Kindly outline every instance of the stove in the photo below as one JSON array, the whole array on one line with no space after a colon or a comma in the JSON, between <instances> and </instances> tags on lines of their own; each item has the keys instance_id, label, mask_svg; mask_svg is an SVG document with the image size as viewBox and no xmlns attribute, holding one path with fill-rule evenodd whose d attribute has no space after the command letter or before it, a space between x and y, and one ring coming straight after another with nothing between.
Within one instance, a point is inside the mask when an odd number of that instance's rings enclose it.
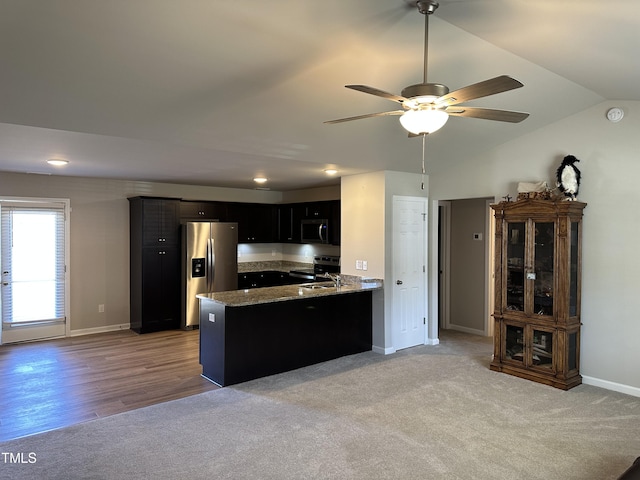
<instances>
[{"instance_id":1,"label":"stove","mask_svg":"<svg viewBox=\"0 0 640 480\"><path fill-rule=\"evenodd\" d=\"M316 276L326 273L340 273L340 257L336 256L315 256L313 263L313 268L304 269L296 269L289 272L291 277L301 278L309 280L316 280Z\"/></svg>"}]
</instances>

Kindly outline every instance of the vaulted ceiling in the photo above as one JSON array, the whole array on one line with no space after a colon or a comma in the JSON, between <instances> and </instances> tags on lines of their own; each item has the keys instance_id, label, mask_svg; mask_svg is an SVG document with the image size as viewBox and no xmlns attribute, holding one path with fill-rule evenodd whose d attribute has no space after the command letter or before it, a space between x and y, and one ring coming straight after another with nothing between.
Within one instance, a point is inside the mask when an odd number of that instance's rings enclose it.
<instances>
[{"instance_id":1,"label":"vaulted ceiling","mask_svg":"<svg viewBox=\"0 0 640 480\"><path fill-rule=\"evenodd\" d=\"M395 109L397 105L384 99L343 88L345 84L364 84L395 93L422 80L424 18L408 0L271 0L260 2L229 0L1 0L0 11L0 171L43 173L250 188L255 175L265 175L272 190L286 190L336 184L322 170L334 165L342 175L385 169L419 173L422 148L421 139L409 138L395 117L373 118L333 125L323 124L324 120ZM469 105L529 112L531 116L519 125L453 116L442 130L426 137L427 169L433 172L455 166L456 160L484 151L606 100L640 100L640 7L635 0L443 0L430 21L428 81L446 84L451 90L506 73L525 84L523 88L473 101ZM63 157L71 162L62 171L44 163L50 157Z\"/></svg>"}]
</instances>

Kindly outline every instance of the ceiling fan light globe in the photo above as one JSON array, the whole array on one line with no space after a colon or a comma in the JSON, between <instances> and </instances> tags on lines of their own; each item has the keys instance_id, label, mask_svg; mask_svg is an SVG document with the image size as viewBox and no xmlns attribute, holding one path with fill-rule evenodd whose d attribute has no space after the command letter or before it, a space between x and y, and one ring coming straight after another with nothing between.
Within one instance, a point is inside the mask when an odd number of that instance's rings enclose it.
<instances>
[{"instance_id":1,"label":"ceiling fan light globe","mask_svg":"<svg viewBox=\"0 0 640 480\"><path fill-rule=\"evenodd\" d=\"M402 115L399 120L403 127L408 131L416 135L432 133L442 128L450 116L445 111L434 109L424 109L422 110L409 110Z\"/></svg>"}]
</instances>

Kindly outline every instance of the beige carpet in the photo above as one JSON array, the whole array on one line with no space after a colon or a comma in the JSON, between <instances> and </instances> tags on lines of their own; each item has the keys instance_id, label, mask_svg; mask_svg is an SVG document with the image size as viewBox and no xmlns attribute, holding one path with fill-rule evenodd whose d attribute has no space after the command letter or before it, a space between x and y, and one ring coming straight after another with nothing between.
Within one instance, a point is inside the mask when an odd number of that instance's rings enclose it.
<instances>
[{"instance_id":1,"label":"beige carpet","mask_svg":"<svg viewBox=\"0 0 640 480\"><path fill-rule=\"evenodd\" d=\"M489 370L491 340L456 334L446 334L442 345L415 347L387 357L368 352L235 386L1 444L0 452L35 454L35 463L3 463L0 456L0 478L15 479L290 479L547 479L615 479L640 453L640 398L583 385L566 392Z\"/></svg>"}]
</instances>

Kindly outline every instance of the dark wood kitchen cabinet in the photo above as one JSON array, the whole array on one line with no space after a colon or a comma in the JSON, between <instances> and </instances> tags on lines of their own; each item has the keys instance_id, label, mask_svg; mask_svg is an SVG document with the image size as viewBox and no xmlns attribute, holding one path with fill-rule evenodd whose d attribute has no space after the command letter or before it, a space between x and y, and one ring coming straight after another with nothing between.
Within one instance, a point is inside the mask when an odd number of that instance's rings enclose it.
<instances>
[{"instance_id":1,"label":"dark wood kitchen cabinet","mask_svg":"<svg viewBox=\"0 0 640 480\"><path fill-rule=\"evenodd\" d=\"M278 206L277 214L278 216L277 221L278 241L285 243L301 243L301 220L306 219L325 219L328 221L329 235L329 244L334 245L340 245L341 229L341 204L340 200L332 200L328 201L306 202L301 203L283 204Z\"/></svg>"},{"instance_id":2,"label":"dark wood kitchen cabinet","mask_svg":"<svg viewBox=\"0 0 640 480\"><path fill-rule=\"evenodd\" d=\"M182 200L180 203L180 219L182 222L189 221L227 221L227 208L225 202L203 201L190 201Z\"/></svg>"},{"instance_id":3,"label":"dark wood kitchen cabinet","mask_svg":"<svg viewBox=\"0 0 640 480\"><path fill-rule=\"evenodd\" d=\"M494 356L490 368L566 390L580 384L581 378L579 371L580 341L581 242L583 210L587 204L575 201L559 201L527 199L514 202L502 202L493 206L496 222L495 245L495 259Z\"/></svg>"},{"instance_id":4,"label":"dark wood kitchen cabinet","mask_svg":"<svg viewBox=\"0 0 640 480\"><path fill-rule=\"evenodd\" d=\"M278 241L284 243L301 243L301 233L300 224L305 211L305 204L301 203L294 203L292 204L286 204L278 205L277 218Z\"/></svg>"},{"instance_id":5,"label":"dark wood kitchen cabinet","mask_svg":"<svg viewBox=\"0 0 640 480\"><path fill-rule=\"evenodd\" d=\"M147 197L129 197L130 213L130 317L131 329L139 333L145 333L162 330L180 328L180 243L179 200Z\"/></svg>"},{"instance_id":6,"label":"dark wood kitchen cabinet","mask_svg":"<svg viewBox=\"0 0 640 480\"><path fill-rule=\"evenodd\" d=\"M238 222L238 243L271 243L277 241L277 235L276 231L277 223L277 206L269 204L245 203L227 203L227 221Z\"/></svg>"},{"instance_id":7,"label":"dark wood kitchen cabinet","mask_svg":"<svg viewBox=\"0 0 640 480\"><path fill-rule=\"evenodd\" d=\"M238 306L225 305L211 300L200 298L200 360L203 376L221 386L234 384L361 352L370 351L372 347L372 291L344 294Z\"/></svg>"}]
</instances>

